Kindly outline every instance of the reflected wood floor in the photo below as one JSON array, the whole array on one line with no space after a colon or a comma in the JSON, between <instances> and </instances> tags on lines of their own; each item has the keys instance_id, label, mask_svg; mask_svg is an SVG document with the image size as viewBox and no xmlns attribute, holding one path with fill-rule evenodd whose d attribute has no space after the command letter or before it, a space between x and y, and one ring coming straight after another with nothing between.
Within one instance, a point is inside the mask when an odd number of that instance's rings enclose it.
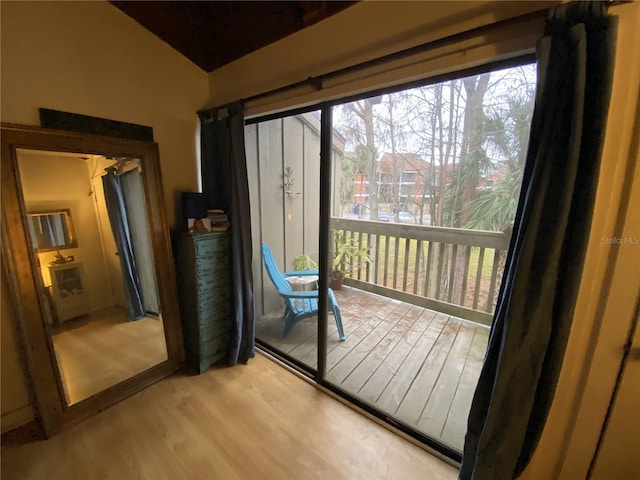
<instances>
[{"instance_id":1,"label":"reflected wood floor","mask_svg":"<svg viewBox=\"0 0 640 480\"><path fill-rule=\"evenodd\" d=\"M458 470L447 464L339 402L260 354L246 364L233 367L213 367L200 376L174 375L46 441L38 441L22 445L2 445L2 480L53 479L147 479L151 480L208 479L412 479L455 480Z\"/></svg>"},{"instance_id":2,"label":"reflected wood floor","mask_svg":"<svg viewBox=\"0 0 640 480\"><path fill-rule=\"evenodd\" d=\"M73 404L139 373L167 359L167 354L162 321L158 318L148 317L132 322L126 321L127 311L118 307L109 307L88 315L64 322L61 330L53 335L53 344L68 403Z\"/></svg>"},{"instance_id":3,"label":"reflected wood floor","mask_svg":"<svg viewBox=\"0 0 640 480\"><path fill-rule=\"evenodd\" d=\"M335 293L341 309L346 341L339 342L333 315L329 315L327 379L341 388L420 431L460 451L463 447L467 418L487 345L489 327L353 288L344 287ZM282 338L282 310L278 310L260 318L257 323L256 334L258 338L312 367L316 366L317 317L313 317L299 322L286 338Z\"/></svg>"}]
</instances>

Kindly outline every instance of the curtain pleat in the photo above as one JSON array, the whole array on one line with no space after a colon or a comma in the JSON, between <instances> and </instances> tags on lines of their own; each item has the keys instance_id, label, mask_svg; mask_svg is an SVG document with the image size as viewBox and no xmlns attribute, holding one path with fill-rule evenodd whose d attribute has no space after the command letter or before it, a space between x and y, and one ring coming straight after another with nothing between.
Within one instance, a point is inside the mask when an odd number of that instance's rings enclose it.
<instances>
[{"instance_id":1,"label":"curtain pleat","mask_svg":"<svg viewBox=\"0 0 640 480\"><path fill-rule=\"evenodd\" d=\"M108 215L118 252L125 292L128 303L128 316L130 321L141 319L145 316L145 312L140 281L136 266L123 196L119 178L112 172L108 172L102 178Z\"/></svg>"},{"instance_id":2,"label":"curtain pleat","mask_svg":"<svg viewBox=\"0 0 640 480\"><path fill-rule=\"evenodd\" d=\"M237 102L227 107L228 116L219 119L217 110L199 113L201 124L201 167L202 189L207 196L208 208L219 208L228 213L230 223L231 247L231 261L233 276L233 324L228 359L229 364L244 363L255 355L255 320L253 292L251 218L244 138L244 118L242 102Z\"/></svg>"},{"instance_id":3,"label":"curtain pleat","mask_svg":"<svg viewBox=\"0 0 640 480\"><path fill-rule=\"evenodd\" d=\"M607 15L605 2L582 2L561 5L552 10L544 37L537 44L538 83L522 189L506 268L484 363L471 407L459 479L495 480L516 478L529 462L540 437L554 394L568 338L583 266L595 196L612 80L615 43L616 19Z\"/></svg>"}]
</instances>

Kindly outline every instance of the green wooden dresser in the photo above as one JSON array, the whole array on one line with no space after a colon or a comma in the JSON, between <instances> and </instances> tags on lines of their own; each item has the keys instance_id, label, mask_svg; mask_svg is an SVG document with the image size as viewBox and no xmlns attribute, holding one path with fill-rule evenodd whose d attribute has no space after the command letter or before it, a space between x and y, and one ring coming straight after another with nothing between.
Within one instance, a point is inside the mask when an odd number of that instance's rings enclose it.
<instances>
[{"instance_id":1,"label":"green wooden dresser","mask_svg":"<svg viewBox=\"0 0 640 480\"><path fill-rule=\"evenodd\" d=\"M213 233L183 234L179 240L177 255L177 278L184 338L187 361L201 373L208 369L212 364L227 357L231 328L231 294L232 274L230 264L230 244L228 232L215 232Z\"/></svg>"}]
</instances>

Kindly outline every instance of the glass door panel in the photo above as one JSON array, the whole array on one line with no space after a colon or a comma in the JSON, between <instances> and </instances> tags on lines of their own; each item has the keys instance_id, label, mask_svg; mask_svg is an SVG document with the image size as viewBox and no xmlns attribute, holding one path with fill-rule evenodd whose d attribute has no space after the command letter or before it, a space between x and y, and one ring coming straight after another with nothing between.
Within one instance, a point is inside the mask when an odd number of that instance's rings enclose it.
<instances>
[{"instance_id":1,"label":"glass door panel","mask_svg":"<svg viewBox=\"0 0 640 480\"><path fill-rule=\"evenodd\" d=\"M345 341L336 341L333 316L329 314L326 381L447 449L462 451L467 418L485 352L519 195L535 91L535 65L525 65L367 98L333 107L333 163L330 247L331 283L344 323Z\"/></svg>"},{"instance_id":2,"label":"glass door panel","mask_svg":"<svg viewBox=\"0 0 640 480\"><path fill-rule=\"evenodd\" d=\"M259 343L288 358L309 370L315 370L317 363L317 303L318 273L318 238L320 147L320 111L315 111L252 124L245 127L245 138L251 197L254 247L254 262L253 266L256 314L256 337Z\"/></svg>"}]
</instances>

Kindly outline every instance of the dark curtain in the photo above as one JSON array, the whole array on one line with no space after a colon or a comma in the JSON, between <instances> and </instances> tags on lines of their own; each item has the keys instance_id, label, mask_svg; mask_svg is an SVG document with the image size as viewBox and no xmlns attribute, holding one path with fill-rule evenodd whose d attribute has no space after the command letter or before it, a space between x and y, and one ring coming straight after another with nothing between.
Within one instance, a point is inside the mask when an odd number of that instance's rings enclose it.
<instances>
[{"instance_id":1,"label":"dark curtain","mask_svg":"<svg viewBox=\"0 0 640 480\"><path fill-rule=\"evenodd\" d=\"M220 119L218 109L199 112L201 123L201 163L202 191L207 195L208 208L221 208L229 215L231 242L231 262L233 274L233 324L228 359L230 366L240 362L244 363L255 355L255 325L252 268L252 253L251 220L244 137L244 116L241 101L225 107L227 116Z\"/></svg>"},{"instance_id":2,"label":"dark curtain","mask_svg":"<svg viewBox=\"0 0 640 480\"><path fill-rule=\"evenodd\" d=\"M537 45L538 85L522 188L507 264L484 363L471 407L459 479L498 480L516 478L528 464L541 434L555 390L571 325L587 242L595 195L612 79L617 20L607 15L605 2L582 2L562 5L551 11L545 34Z\"/></svg>"},{"instance_id":3,"label":"dark curtain","mask_svg":"<svg viewBox=\"0 0 640 480\"><path fill-rule=\"evenodd\" d=\"M106 205L111 227L117 248L124 285L124 290L128 301L129 321L136 320L145 317L145 312L139 276L136 267L127 217L120 180L113 171L108 171L102 178Z\"/></svg>"}]
</instances>

